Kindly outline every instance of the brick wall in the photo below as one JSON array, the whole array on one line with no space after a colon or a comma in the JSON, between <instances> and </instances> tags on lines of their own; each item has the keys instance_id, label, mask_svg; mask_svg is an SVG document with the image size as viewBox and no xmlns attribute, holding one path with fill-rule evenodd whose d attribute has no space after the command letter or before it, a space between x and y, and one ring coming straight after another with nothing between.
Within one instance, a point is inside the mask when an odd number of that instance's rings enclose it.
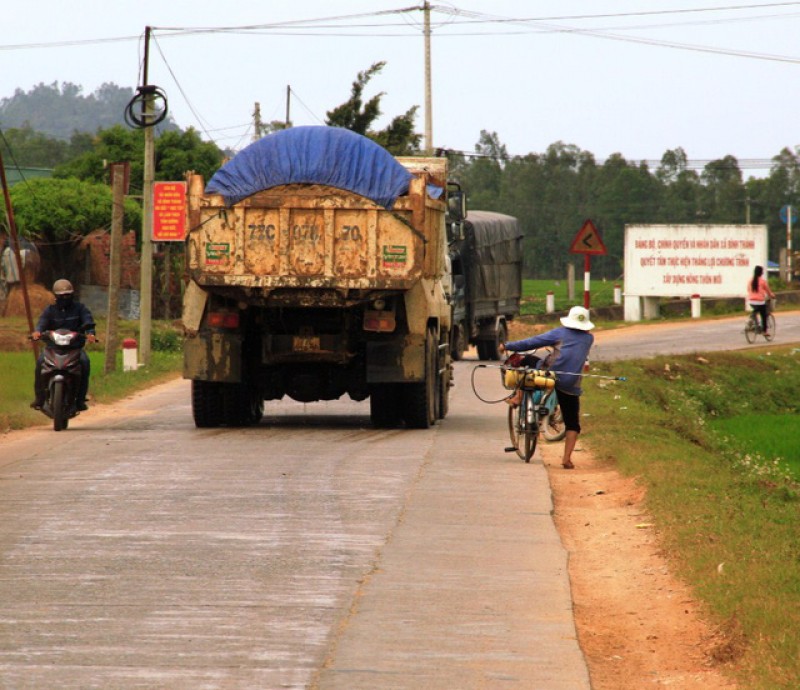
<instances>
[{"instance_id":1,"label":"brick wall","mask_svg":"<svg viewBox=\"0 0 800 690\"><path fill-rule=\"evenodd\" d=\"M81 250L83 254L85 270L82 282L86 284L105 286L109 286L110 254L110 248L111 238L109 233L100 230L88 234L81 244ZM123 234L122 241L122 264L120 288L138 289L140 282L140 261L136 246L135 232L128 232Z\"/></svg>"}]
</instances>

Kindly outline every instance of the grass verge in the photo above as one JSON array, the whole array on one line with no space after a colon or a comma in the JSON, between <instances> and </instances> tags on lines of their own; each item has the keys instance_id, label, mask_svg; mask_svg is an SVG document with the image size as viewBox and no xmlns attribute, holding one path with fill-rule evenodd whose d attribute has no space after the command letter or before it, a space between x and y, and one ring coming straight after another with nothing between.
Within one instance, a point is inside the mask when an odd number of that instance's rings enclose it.
<instances>
[{"instance_id":1,"label":"grass verge","mask_svg":"<svg viewBox=\"0 0 800 690\"><path fill-rule=\"evenodd\" d=\"M800 518L800 484L796 465L774 457L751 453L741 439L734 441L711 420L755 426L757 417L795 415L799 409L796 392L800 387L798 358L788 347L737 353L713 353L700 356L673 356L592 366L592 372L628 376L627 383L586 378L584 408L587 414L585 439L598 459L615 464L623 474L636 476L647 488L647 508L658 525L664 544L680 576L691 584L726 638L714 653L747 688L770 690L800 687L800 549L796 534Z\"/></svg>"},{"instance_id":2,"label":"grass verge","mask_svg":"<svg viewBox=\"0 0 800 690\"><path fill-rule=\"evenodd\" d=\"M132 372L122 372L122 354L118 351L115 370L108 374L104 373L105 356L103 344L88 345L87 350L91 363L90 402L107 403L117 400L159 382L165 381L180 374L182 364L181 341L178 332L171 324L159 323L154 326L153 332L151 358L149 365ZM0 433L13 429L19 429L50 422L42 413L30 409L29 404L33 398L33 382L35 361L26 339L28 325L21 319L3 319L3 333L5 344L10 343L14 351L0 351L0 367L3 383L0 387ZM137 337L136 324L126 322L121 329L121 337ZM105 330L101 322L98 326L98 332L102 338Z\"/></svg>"}]
</instances>

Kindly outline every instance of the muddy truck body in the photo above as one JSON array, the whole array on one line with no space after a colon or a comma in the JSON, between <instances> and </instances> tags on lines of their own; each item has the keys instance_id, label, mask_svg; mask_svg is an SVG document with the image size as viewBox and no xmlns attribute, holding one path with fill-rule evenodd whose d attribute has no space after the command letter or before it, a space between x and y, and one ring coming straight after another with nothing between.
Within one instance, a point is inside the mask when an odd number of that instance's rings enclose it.
<instances>
[{"instance_id":1,"label":"muddy truck body","mask_svg":"<svg viewBox=\"0 0 800 690\"><path fill-rule=\"evenodd\" d=\"M522 290L522 236L517 218L499 213L470 209L462 223L452 223L450 254L453 280L453 321L451 339L453 359L461 359L469 345L474 345L481 360L499 360L498 345L507 340L509 322L519 315Z\"/></svg>"},{"instance_id":2,"label":"muddy truck body","mask_svg":"<svg viewBox=\"0 0 800 690\"><path fill-rule=\"evenodd\" d=\"M264 401L287 397L305 403L348 396L357 402L369 398L371 420L379 426L429 427L447 414L452 369L449 339L452 311L445 289L450 282L445 223L446 203L446 160L438 158L395 158L371 140L341 128L299 127L272 134L250 145L214 174L207 186L197 174L188 177L187 283L184 301L184 377L192 380L192 411L197 427L249 425L261 420Z\"/></svg>"}]
</instances>

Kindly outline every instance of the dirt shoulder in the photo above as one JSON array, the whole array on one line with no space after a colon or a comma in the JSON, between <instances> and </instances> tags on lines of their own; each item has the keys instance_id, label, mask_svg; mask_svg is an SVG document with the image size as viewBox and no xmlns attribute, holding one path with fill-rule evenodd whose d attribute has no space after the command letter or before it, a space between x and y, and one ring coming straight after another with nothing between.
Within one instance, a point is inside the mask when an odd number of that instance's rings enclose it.
<instances>
[{"instance_id":1,"label":"dirt shoulder","mask_svg":"<svg viewBox=\"0 0 800 690\"><path fill-rule=\"evenodd\" d=\"M644 511L645 492L635 481L596 461L587 447L580 441L573 457L576 470L564 471L560 464L563 444L542 444L541 452L549 477L555 505L555 522L569 556L569 571L578 637L589 666L593 690L639 690L644 687L665 686L687 690L735 689L736 684L724 675L717 659L727 641L703 619L699 603L688 588L671 573L669 563L659 548L656 528Z\"/></svg>"}]
</instances>

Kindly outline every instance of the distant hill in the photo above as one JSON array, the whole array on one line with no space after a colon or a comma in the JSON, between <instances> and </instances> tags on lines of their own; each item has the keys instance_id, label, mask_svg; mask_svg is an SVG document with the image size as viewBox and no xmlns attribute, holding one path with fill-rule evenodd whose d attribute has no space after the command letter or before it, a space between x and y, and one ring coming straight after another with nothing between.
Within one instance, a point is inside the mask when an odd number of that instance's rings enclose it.
<instances>
[{"instance_id":1,"label":"distant hill","mask_svg":"<svg viewBox=\"0 0 800 690\"><path fill-rule=\"evenodd\" d=\"M134 95L133 89L106 83L87 96L82 95L83 87L68 82L47 84L40 83L27 92L17 89L12 97L0 99L0 128L5 129L28 127L33 130L67 142L75 132L95 134L98 130L118 124L124 124L124 109ZM170 116L159 127L159 131L180 130Z\"/></svg>"}]
</instances>

